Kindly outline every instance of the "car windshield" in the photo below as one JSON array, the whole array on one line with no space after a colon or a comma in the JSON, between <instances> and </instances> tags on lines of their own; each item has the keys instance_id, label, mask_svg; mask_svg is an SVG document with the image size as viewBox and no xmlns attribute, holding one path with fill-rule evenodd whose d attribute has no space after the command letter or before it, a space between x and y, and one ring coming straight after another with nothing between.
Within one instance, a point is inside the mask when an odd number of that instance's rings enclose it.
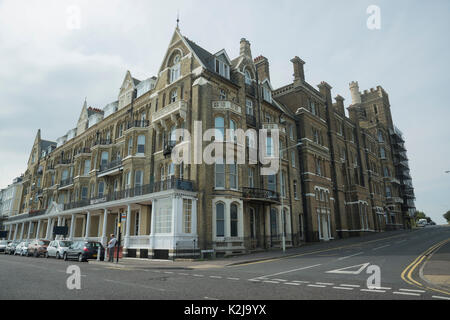
<instances>
[{"instance_id":1,"label":"car windshield","mask_svg":"<svg viewBox=\"0 0 450 320\"><path fill-rule=\"evenodd\" d=\"M40 242L39 240L39 245L47 245L51 242L50 241L42 240Z\"/></svg>"},{"instance_id":2,"label":"car windshield","mask_svg":"<svg viewBox=\"0 0 450 320\"><path fill-rule=\"evenodd\" d=\"M60 244L61 247L69 247L71 246L73 242L69 241L61 241Z\"/></svg>"},{"instance_id":3,"label":"car windshield","mask_svg":"<svg viewBox=\"0 0 450 320\"><path fill-rule=\"evenodd\" d=\"M101 244L97 242L90 242L86 244L86 247L91 248L97 248L101 246Z\"/></svg>"}]
</instances>

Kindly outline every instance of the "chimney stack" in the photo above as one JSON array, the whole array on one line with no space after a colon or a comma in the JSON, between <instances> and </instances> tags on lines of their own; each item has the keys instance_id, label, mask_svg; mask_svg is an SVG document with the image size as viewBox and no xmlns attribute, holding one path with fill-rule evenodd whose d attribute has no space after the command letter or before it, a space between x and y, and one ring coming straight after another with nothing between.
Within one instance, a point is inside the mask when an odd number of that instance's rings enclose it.
<instances>
[{"instance_id":1,"label":"chimney stack","mask_svg":"<svg viewBox=\"0 0 450 320\"><path fill-rule=\"evenodd\" d=\"M243 55L247 56L251 58L252 57L250 45L250 42L244 38L242 38L240 42L240 53L241 57Z\"/></svg>"},{"instance_id":2,"label":"chimney stack","mask_svg":"<svg viewBox=\"0 0 450 320\"><path fill-rule=\"evenodd\" d=\"M269 62L267 58L261 55L254 59L254 61L258 75L258 79L261 81L262 81L267 78L270 82L270 77Z\"/></svg>"},{"instance_id":3,"label":"chimney stack","mask_svg":"<svg viewBox=\"0 0 450 320\"><path fill-rule=\"evenodd\" d=\"M304 67L305 62L302 60L297 56L290 60L293 64L294 72L294 80L296 81L300 80L304 81L305 80Z\"/></svg>"}]
</instances>

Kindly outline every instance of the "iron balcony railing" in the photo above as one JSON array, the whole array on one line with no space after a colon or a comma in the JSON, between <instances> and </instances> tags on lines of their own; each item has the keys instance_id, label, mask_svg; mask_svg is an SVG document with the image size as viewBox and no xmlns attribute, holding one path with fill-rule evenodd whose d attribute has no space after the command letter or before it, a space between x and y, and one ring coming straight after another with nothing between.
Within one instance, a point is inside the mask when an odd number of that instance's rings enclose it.
<instances>
[{"instance_id":1,"label":"iron balcony railing","mask_svg":"<svg viewBox=\"0 0 450 320\"><path fill-rule=\"evenodd\" d=\"M61 159L59 162L59 164L66 165L71 164L72 162L72 160L70 159Z\"/></svg>"},{"instance_id":2,"label":"iron balcony railing","mask_svg":"<svg viewBox=\"0 0 450 320\"><path fill-rule=\"evenodd\" d=\"M164 147L163 155L166 156L171 154L174 147L175 147L177 143L178 142L174 141L171 140L167 142Z\"/></svg>"},{"instance_id":3,"label":"iron balcony railing","mask_svg":"<svg viewBox=\"0 0 450 320\"><path fill-rule=\"evenodd\" d=\"M146 185L138 186L102 195L89 199L85 199L80 201L69 203L64 205L64 210L69 210L88 206L92 205L120 200L164 191L171 190L176 190L195 191L194 184L192 181L188 180L180 179L173 177L166 180L152 183Z\"/></svg>"},{"instance_id":4,"label":"iron balcony railing","mask_svg":"<svg viewBox=\"0 0 450 320\"><path fill-rule=\"evenodd\" d=\"M128 121L127 128L127 129L136 128L144 128L149 127L150 123L150 121L148 120L137 120L129 122Z\"/></svg>"},{"instance_id":5,"label":"iron balcony railing","mask_svg":"<svg viewBox=\"0 0 450 320\"><path fill-rule=\"evenodd\" d=\"M117 159L105 164L101 164L100 166L99 173L101 173L118 168L119 167L122 165L122 159Z\"/></svg>"},{"instance_id":6,"label":"iron balcony railing","mask_svg":"<svg viewBox=\"0 0 450 320\"><path fill-rule=\"evenodd\" d=\"M280 200L280 195L278 192L270 190L265 189L255 188L243 187L242 189L243 197L249 199L266 199L266 200L279 202Z\"/></svg>"},{"instance_id":7,"label":"iron balcony railing","mask_svg":"<svg viewBox=\"0 0 450 320\"><path fill-rule=\"evenodd\" d=\"M90 148L83 148L79 150L77 154L79 155L80 154L90 154L91 152Z\"/></svg>"},{"instance_id":8,"label":"iron balcony railing","mask_svg":"<svg viewBox=\"0 0 450 320\"><path fill-rule=\"evenodd\" d=\"M70 185L73 184L73 178L67 178L69 179L62 180L60 181L59 188L65 187Z\"/></svg>"},{"instance_id":9,"label":"iron balcony railing","mask_svg":"<svg viewBox=\"0 0 450 320\"><path fill-rule=\"evenodd\" d=\"M112 140L110 139L98 139L98 140L93 142L93 146L102 145L110 145L112 144Z\"/></svg>"},{"instance_id":10,"label":"iron balcony railing","mask_svg":"<svg viewBox=\"0 0 450 320\"><path fill-rule=\"evenodd\" d=\"M246 118L247 124L249 124L255 127L256 127L256 117L254 115L246 114Z\"/></svg>"}]
</instances>

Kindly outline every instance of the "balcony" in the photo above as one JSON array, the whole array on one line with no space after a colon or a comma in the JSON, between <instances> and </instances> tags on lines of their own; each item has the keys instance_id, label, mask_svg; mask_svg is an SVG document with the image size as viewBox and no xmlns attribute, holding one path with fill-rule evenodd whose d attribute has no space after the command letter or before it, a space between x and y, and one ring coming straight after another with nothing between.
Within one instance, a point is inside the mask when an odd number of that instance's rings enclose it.
<instances>
[{"instance_id":1,"label":"balcony","mask_svg":"<svg viewBox=\"0 0 450 320\"><path fill-rule=\"evenodd\" d=\"M64 205L64 210L68 210L109 202L130 198L151 194L153 193L171 190L177 190L194 191L194 183L188 180L178 179L173 177L166 180L150 184L127 189L119 191L93 198L70 203Z\"/></svg>"},{"instance_id":2,"label":"balcony","mask_svg":"<svg viewBox=\"0 0 450 320\"><path fill-rule=\"evenodd\" d=\"M262 125L262 129L271 130L279 130L279 131L284 133L286 132L285 128L280 126L279 124L275 123L263 123Z\"/></svg>"},{"instance_id":3,"label":"balcony","mask_svg":"<svg viewBox=\"0 0 450 320\"><path fill-rule=\"evenodd\" d=\"M161 126L165 128L165 120L171 119L174 123L176 121L176 117L179 116L184 119L186 119L187 113L187 102L180 100L160 109L158 112L154 113L152 119L152 125L161 124Z\"/></svg>"},{"instance_id":4,"label":"balcony","mask_svg":"<svg viewBox=\"0 0 450 320\"><path fill-rule=\"evenodd\" d=\"M252 200L268 202L277 203L280 201L280 194L277 192L270 190L263 189L257 188L253 188L244 187L242 190L244 200Z\"/></svg>"},{"instance_id":5,"label":"balcony","mask_svg":"<svg viewBox=\"0 0 450 320\"><path fill-rule=\"evenodd\" d=\"M238 105L234 103L231 101L222 100L220 101L213 101L212 104L212 109L219 110L228 110L240 115L242 114L242 108Z\"/></svg>"},{"instance_id":6,"label":"balcony","mask_svg":"<svg viewBox=\"0 0 450 320\"><path fill-rule=\"evenodd\" d=\"M122 166L122 159L117 159L105 164L101 164L99 169L98 176L100 177L108 175L114 175L120 173L120 169Z\"/></svg>"},{"instance_id":7,"label":"balcony","mask_svg":"<svg viewBox=\"0 0 450 320\"><path fill-rule=\"evenodd\" d=\"M60 159L55 166L55 168L59 167L60 166L65 166L70 165L72 164L72 160L70 159Z\"/></svg>"},{"instance_id":8,"label":"balcony","mask_svg":"<svg viewBox=\"0 0 450 320\"><path fill-rule=\"evenodd\" d=\"M150 121L148 120L137 120L129 122L128 122L127 126L127 130L132 129L145 129L149 127L150 123Z\"/></svg>"},{"instance_id":9,"label":"balcony","mask_svg":"<svg viewBox=\"0 0 450 320\"><path fill-rule=\"evenodd\" d=\"M164 157L170 156L174 147L177 145L176 141L169 141L164 145L163 152Z\"/></svg>"},{"instance_id":10,"label":"balcony","mask_svg":"<svg viewBox=\"0 0 450 320\"><path fill-rule=\"evenodd\" d=\"M61 180L59 186L59 190L66 188L67 188L73 185L73 178L67 178L69 179Z\"/></svg>"},{"instance_id":11,"label":"balcony","mask_svg":"<svg viewBox=\"0 0 450 320\"><path fill-rule=\"evenodd\" d=\"M110 139L99 139L93 142L93 147L102 146L108 146L112 144L112 140Z\"/></svg>"}]
</instances>

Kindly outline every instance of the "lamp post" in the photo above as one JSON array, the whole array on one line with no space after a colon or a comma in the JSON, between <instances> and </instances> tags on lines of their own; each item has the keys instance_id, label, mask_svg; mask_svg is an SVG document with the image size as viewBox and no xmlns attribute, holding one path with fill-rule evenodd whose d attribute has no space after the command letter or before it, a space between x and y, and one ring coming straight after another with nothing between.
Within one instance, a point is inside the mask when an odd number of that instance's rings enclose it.
<instances>
[{"instance_id":1,"label":"lamp post","mask_svg":"<svg viewBox=\"0 0 450 320\"><path fill-rule=\"evenodd\" d=\"M287 252L286 251L286 241L285 226L286 222L285 220L283 198L284 198L283 193L283 189L281 189L281 211L283 219L282 238L282 245L283 253ZM281 171L281 175L282 173L282 158L281 153L290 149L293 149L303 144L300 142L293 146L283 149L280 150L279 159L279 167ZM284 183L283 187L285 187L286 181L284 181Z\"/></svg>"}]
</instances>

